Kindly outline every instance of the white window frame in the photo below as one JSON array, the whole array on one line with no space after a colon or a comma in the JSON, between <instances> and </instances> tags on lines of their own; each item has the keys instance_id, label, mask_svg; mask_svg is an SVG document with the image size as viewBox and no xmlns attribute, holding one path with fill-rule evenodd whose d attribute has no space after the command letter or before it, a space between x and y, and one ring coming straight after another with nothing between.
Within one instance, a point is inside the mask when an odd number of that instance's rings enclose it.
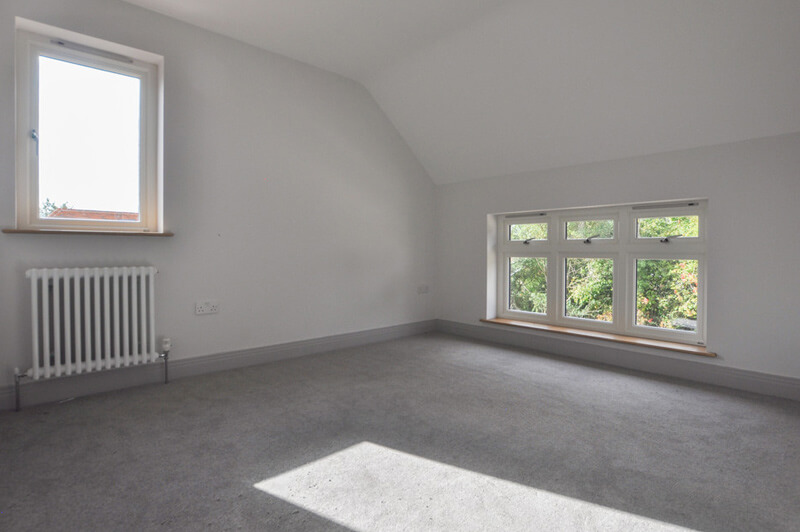
<instances>
[{"instance_id":1,"label":"white window frame","mask_svg":"<svg viewBox=\"0 0 800 532\"><path fill-rule=\"evenodd\" d=\"M558 217L559 223L559 228L558 233L562 242L573 246L580 246L585 242L580 239L567 239L567 222L597 220L613 220L614 224L613 238L597 238L592 240L592 244L605 246L619 243L619 234L620 228L619 215L616 211L612 211L607 209L599 209L591 213L585 213L577 212L565 213Z\"/></svg>"},{"instance_id":2,"label":"white window frame","mask_svg":"<svg viewBox=\"0 0 800 532\"><path fill-rule=\"evenodd\" d=\"M543 213L534 213L525 215L511 215L503 216L501 221L498 225L499 233L499 242L505 253L499 253L497 288L499 296L497 299L499 307L505 309L505 317L522 320L533 321L547 321L554 318L554 310L549 304L545 314L513 310L509 309L509 258L514 257L539 257L546 258L548 266L547 281L547 301L551 301L556 280L552 266L553 261L557 259L549 248L549 243L558 238L553 217ZM510 225L536 224L537 223L548 223L548 240L533 240L526 244L522 241L510 241Z\"/></svg>"},{"instance_id":3,"label":"white window frame","mask_svg":"<svg viewBox=\"0 0 800 532\"><path fill-rule=\"evenodd\" d=\"M702 346L706 344L706 205L706 200L675 200L668 202L662 202L560 210L522 214L497 214L496 277L496 317L580 329L662 340ZM698 307L696 331L684 331L636 325L636 259L685 259L698 261ZM614 260L613 296L612 301L613 323L565 316L566 259L571 257L610 258ZM547 312L543 314L509 310L508 267L509 257L546 257L548 261L547 294ZM698 215L699 225L699 237L675 238L663 243L659 238L637 238L637 218ZM566 222L584 219L613 219L615 223L614 238L593 240L588 245L582 240L566 240ZM548 222L548 241L532 241L528 244L509 240L509 224Z\"/></svg>"},{"instance_id":4,"label":"white window frame","mask_svg":"<svg viewBox=\"0 0 800 532\"><path fill-rule=\"evenodd\" d=\"M510 240L510 227L513 225L540 224L547 224L548 230L548 240L552 238L552 221L550 217L543 213L516 217L512 216L505 217L503 232L505 239L511 242L519 243L523 241L514 241ZM546 242L546 240L531 240L528 245Z\"/></svg>"},{"instance_id":5,"label":"white window frame","mask_svg":"<svg viewBox=\"0 0 800 532\"><path fill-rule=\"evenodd\" d=\"M628 334L650 338L699 345L705 345L705 315L705 262L702 254L690 252L683 253L667 252L658 253L652 252L630 254L628 260L628 268L629 276L626 283L630 288L628 306L631 313ZM698 300L697 331L693 332L689 331L665 329L653 327L643 326L636 324L636 261L641 259L668 260L698 260Z\"/></svg>"},{"instance_id":6,"label":"white window frame","mask_svg":"<svg viewBox=\"0 0 800 532\"><path fill-rule=\"evenodd\" d=\"M649 218L691 216L700 216L694 206L677 206L669 208L644 206L633 208L630 218L630 233L633 241L653 242L659 239L656 237L638 237L638 218ZM703 243L705 240L705 223L699 223L697 237L681 237L682 242L694 242Z\"/></svg>"},{"instance_id":7,"label":"white window frame","mask_svg":"<svg viewBox=\"0 0 800 532\"><path fill-rule=\"evenodd\" d=\"M163 232L163 57L158 55L17 17L16 22L16 85L17 103L16 184L16 229L50 231ZM37 143L32 136L32 131L38 131L38 59L40 55L134 77L141 79L140 108L139 221L92 220L39 218L39 191Z\"/></svg>"},{"instance_id":8,"label":"white window frame","mask_svg":"<svg viewBox=\"0 0 800 532\"><path fill-rule=\"evenodd\" d=\"M558 271L557 298L554 302L556 307L556 317L555 324L567 327L609 332L613 332L619 329L618 324L621 317L619 298L618 282L620 268L619 264L620 260L617 253L599 251L595 252L590 251L586 252L563 252L559 253ZM570 258L613 259L612 282L612 322L575 317L566 315L566 261Z\"/></svg>"},{"instance_id":9,"label":"white window frame","mask_svg":"<svg viewBox=\"0 0 800 532\"><path fill-rule=\"evenodd\" d=\"M555 310L552 306L548 304L545 313L536 313L510 309L509 294L508 286L510 273L509 270L510 258L543 258L547 259L547 298L548 302L552 301L553 293L556 282L554 275L553 261L558 259L551 254L533 250L526 252L507 254L503 263L499 265L498 271L503 271L498 277L502 286L499 287L502 301L500 305L506 309L505 317L526 321L539 321L546 322L554 319L555 314Z\"/></svg>"}]
</instances>

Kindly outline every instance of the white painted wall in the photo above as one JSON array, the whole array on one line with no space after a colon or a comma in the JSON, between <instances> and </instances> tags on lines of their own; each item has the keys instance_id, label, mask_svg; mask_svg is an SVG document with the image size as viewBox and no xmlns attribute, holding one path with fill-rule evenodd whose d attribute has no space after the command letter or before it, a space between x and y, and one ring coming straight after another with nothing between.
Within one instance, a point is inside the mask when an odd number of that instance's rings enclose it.
<instances>
[{"instance_id":1,"label":"white painted wall","mask_svg":"<svg viewBox=\"0 0 800 532\"><path fill-rule=\"evenodd\" d=\"M386 112L437 184L443 184L727 143L800 131L800 2L793 0L518 0L505 2L472 22L451 31L413 53L409 52L361 80Z\"/></svg>"},{"instance_id":2,"label":"white painted wall","mask_svg":"<svg viewBox=\"0 0 800 532\"><path fill-rule=\"evenodd\" d=\"M708 347L720 357L700 361L746 370L800 378L800 280L800 133L723 145L442 186L437 188L437 222L439 318L474 325L486 314L487 214L697 197L708 197ZM690 356L665 353L665 358Z\"/></svg>"},{"instance_id":3,"label":"white painted wall","mask_svg":"<svg viewBox=\"0 0 800 532\"><path fill-rule=\"evenodd\" d=\"M693 197L709 197L709 347L721 356L706 363L800 378L799 283L795 272L800 261L800 134L443 186L435 189L422 167L365 89L352 81L114 0L4 0L0 5L0 227L14 224L14 149L13 16L20 16L158 53L166 57L166 228L177 233L174 238L0 235L0 383L11 384L11 368L29 364L28 292L23 272L30 267L143 264L158 266L159 332L174 338L173 357L180 359L418 321L434 317L433 297L437 297L440 318L475 325L486 308L486 215L492 213ZM217 315L194 317L193 304L197 298L218 298L223 311ZM437 281L431 294L418 295L416 287Z\"/></svg>"},{"instance_id":4,"label":"white painted wall","mask_svg":"<svg viewBox=\"0 0 800 532\"><path fill-rule=\"evenodd\" d=\"M166 90L165 165L165 226L177 235L173 238L18 235L0 235L0 384L10 384L13 366L29 367L29 301L24 271L31 267L146 264L158 266L158 332L173 337L173 356L178 359L433 319L432 293L417 295L417 285L432 285L434 274L433 222L434 190L429 177L366 90L350 80L115 0L4 0L0 5L0 227L14 227L14 15L165 55ZM195 316L192 308L197 298L218 298L222 309L219 315Z\"/></svg>"}]
</instances>

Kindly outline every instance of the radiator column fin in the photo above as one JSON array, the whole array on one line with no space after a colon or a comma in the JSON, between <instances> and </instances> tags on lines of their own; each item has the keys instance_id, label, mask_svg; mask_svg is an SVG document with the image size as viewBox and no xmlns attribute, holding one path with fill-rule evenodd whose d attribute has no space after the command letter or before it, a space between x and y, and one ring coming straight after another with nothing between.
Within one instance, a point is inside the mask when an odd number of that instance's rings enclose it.
<instances>
[{"instance_id":1,"label":"radiator column fin","mask_svg":"<svg viewBox=\"0 0 800 532\"><path fill-rule=\"evenodd\" d=\"M64 269L32 269L25 272L31 283L32 370L28 374L35 380L78 374L153 362L160 359L156 347L155 294L155 267L131 267L78 268Z\"/></svg>"}]
</instances>

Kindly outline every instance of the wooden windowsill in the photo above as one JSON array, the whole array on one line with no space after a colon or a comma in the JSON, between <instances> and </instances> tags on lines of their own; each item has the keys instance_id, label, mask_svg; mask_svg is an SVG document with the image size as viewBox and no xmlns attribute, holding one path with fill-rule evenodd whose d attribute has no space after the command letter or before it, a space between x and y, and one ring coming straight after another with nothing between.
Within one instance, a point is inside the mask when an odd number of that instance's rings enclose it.
<instances>
[{"instance_id":1,"label":"wooden windowsill","mask_svg":"<svg viewBox=\"0 0 800 532\"><path fill-rule=\"evenodd\" d=\"M103 235L126 236L139 236L162 237L171 237L175 234L169 231L161 232L129 231L75 230L50 230L28 229L16 229L4 228L1 233L10 234L36 234L59 235L69 234L88 235Z\"/></svg>"},{"instance_id":2,"label":"wooden windowsill","mask_svg":"<svg viewBox=\"0 0 800 532\"><path fill-rule=\"evenodd\" d=\"M558 326L515 320L499 318L481 319L481 322L564 334L586 338L603 340L643 347L653 348L709 357L717 357L715 353L708 351L705 347L678 343L669 341L649 339L624 335Z\"/></svg>"}]
</instances>

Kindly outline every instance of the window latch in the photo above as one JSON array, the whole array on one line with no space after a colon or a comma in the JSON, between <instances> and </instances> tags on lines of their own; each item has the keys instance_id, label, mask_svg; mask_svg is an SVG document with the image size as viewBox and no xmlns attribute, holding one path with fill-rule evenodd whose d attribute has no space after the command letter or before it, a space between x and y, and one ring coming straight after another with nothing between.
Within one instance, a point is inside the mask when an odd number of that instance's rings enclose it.
<instances>
[{"instance_id":1,"label":"window latch","mask_svg":"<svg viewBox=\"0 0 800 532\"><path fill-rule=\"evenodd\" d=\"M670 235L661 239L660 238L660 243L664 243L666 244L670 243L670 240L673 239L680 237L684 235L676 234L678 235Z\"/></svg>"},{"instance_id":2,"label":"window latch","mask_svg":"<svg viewBox=\"0 0 800 532\"><path fill-rule=\"evenodd\" d=\"M36 130L32 128L31 133L31 137L36 143L36 154L38 158L39 152L39 136Z\"/></svg>"},{"instance_id":3,"label":"window latch","mask_svg":"<svg viewBox=\"0 0 800 532\"><path fill-rule=\"evenodd\" d=\"M592 243L592 239L596 238L600 236L600 234L596 234L587 238L582 242L585 244L590 244Z\"/></svg>"}]
</instances>

